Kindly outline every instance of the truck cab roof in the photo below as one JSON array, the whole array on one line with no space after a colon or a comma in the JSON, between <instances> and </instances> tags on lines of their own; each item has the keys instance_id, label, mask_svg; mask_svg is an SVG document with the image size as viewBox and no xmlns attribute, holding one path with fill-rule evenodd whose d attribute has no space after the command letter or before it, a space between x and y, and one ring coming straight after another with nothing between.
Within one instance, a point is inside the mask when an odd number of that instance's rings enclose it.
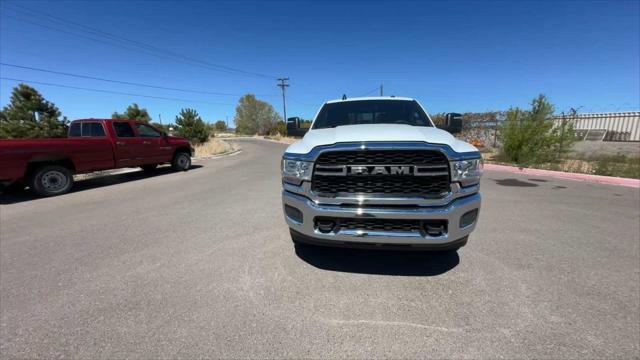
<instances>
[{"instance_id":1,"label":"truck cab roof","mask_svg":"<svg viewBox=\"0 0 640 360\"><path fill-rule=\"evenodd\" d=\"M124 121L136 121L138 120L130 119L116 119L96 118L85 118L83 119L78 119L71 121L72 123L77 122L96 121L105 122Z\"/></svg>"},{"instance_id":2,"label":"truck cab roof","mask_svg":"<svg viewBox=\"0 0 640 360\"><path fill-rule=\"evenodd\" d=\"M351 98L341 99L330 100L326 102L326 104L343 102L356 101L382 100L388 100L411 101L415 101L415 99L406 97L386 96L379 96L375 97L355 97Z\"/></svg>"}]
</instances>

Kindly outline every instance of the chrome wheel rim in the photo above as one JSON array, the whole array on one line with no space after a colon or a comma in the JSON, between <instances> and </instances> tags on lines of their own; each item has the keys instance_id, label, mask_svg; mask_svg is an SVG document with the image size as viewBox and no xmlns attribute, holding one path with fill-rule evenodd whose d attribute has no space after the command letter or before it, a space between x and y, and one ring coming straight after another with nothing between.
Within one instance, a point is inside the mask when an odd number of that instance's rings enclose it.
<instances>
[{"instance_id":1,"label":"chrome wheel rim","mask_svg":"<svg viewBox=\"0 0 640 360\"><path fill-rule=\"evenodd\" d=\"M66 175L59 171L53 170L52 171L48 171L42 175L40 182L44 189L45 189L49 192L58 192L64 189L67 185L69 180Z\"/></svg>"}]
</instances>

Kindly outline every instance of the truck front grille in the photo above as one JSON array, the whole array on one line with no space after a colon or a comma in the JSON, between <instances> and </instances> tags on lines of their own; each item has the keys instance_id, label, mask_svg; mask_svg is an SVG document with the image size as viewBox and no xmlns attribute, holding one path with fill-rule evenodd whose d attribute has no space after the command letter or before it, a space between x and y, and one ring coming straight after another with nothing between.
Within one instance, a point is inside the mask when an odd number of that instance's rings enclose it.
<instances>
[{"instance_id":1,"label":"truck front grille","mask_svg":"<svg viewBox=\"0 0 640 360\"><path fill-rule=\"evenodd\" d=\"M343 231L386 232L419 233L425 236L440 236L447 233L448 222L445 220L415 220L393 219L380 219L340 218L318 217L314 219L316 228L325 233L332 231L337 232Z\"/></svg>"},{"instance_id":2,"label":"truck front grille","mask_svg":"<svg viewBox=\"0 0 640 360\"><path fill-rule=\"evenodd\" d=\"M450 181L448 161L443 153L433 150L359 150L357 151L339 151L322 153L315 162L316 169L312 178L312 190L318 195L328 197L335 197L342 194L351 195L377 195L409 197L440 198L446 195L450 190ZM336 175L324 171L318 175L318 167L340 173L340 167L363 166L386 166L384 165L419 167L421 175L365 175L359 174L354 176L344 169L344 175Z\"/></svg>"},{"instance_id":3,"label":"truck front grille","mask_svg":"<svg viewBox=\"0 0 640 360\"><path fill-rule=\"evenodd\" d=\"M384 219L373 219L369 220L359 219L340 219L338 223L338 228L341 230L356 230L375 231L398 232L421 232L421 222L417 220L406 220Z\"/></svg>"}]
</instances>

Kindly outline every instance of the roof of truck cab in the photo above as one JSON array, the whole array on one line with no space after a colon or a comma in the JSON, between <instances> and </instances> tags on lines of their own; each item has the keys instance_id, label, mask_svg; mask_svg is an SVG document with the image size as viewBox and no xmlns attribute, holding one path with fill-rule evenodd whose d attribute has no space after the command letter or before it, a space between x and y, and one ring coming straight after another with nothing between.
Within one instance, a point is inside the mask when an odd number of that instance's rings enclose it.
<instances>
[{"instance_id":1,"label":"roof of truck cab","mask_svg":"<svg viewBox=\"0 0 640 360\"><path fill-rule=\"evenodd\" d=\"M358 97L348 98L344 100L340 99L330 100L326 102L327 104L332 103L344 102L353 101L374 100L392 100L411 101L415 101L415 99L406 97L384 96L379 96L375 97Z\"/></svg>"},{"instance_id":2,"label":"roof of truck cab","mask_svg":"<svg viewBox=\"0 0 640 360\"><path fill-rule=\"evenodd\" d=\"M78 119L71 121L74 122L93 121L104 121L108 122L117 121L135 121L137 120L125 119L115 119L97 118L85 118L83 119Z\"/></svg>"}]
</instances>

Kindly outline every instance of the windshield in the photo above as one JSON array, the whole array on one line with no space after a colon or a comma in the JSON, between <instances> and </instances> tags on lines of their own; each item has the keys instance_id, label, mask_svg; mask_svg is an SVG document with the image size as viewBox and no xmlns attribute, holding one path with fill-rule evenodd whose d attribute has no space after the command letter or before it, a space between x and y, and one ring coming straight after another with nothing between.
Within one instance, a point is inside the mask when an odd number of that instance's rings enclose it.
<instances>
[{"instance_id":1,"label":"windshield","mask_svg":"<svg viewBox=\"0 0 640 360\"><path fill-rule=\"evenodd\" d=\"M325 104L318 115L314 124L313 129L320 129L346 125L369 124L402 124L414 126L422 126L431 127L432 125L425 113L416 101L406 100L364 100L360 101L350 101L331 103Z\"/></svg>"}]
</instances>

